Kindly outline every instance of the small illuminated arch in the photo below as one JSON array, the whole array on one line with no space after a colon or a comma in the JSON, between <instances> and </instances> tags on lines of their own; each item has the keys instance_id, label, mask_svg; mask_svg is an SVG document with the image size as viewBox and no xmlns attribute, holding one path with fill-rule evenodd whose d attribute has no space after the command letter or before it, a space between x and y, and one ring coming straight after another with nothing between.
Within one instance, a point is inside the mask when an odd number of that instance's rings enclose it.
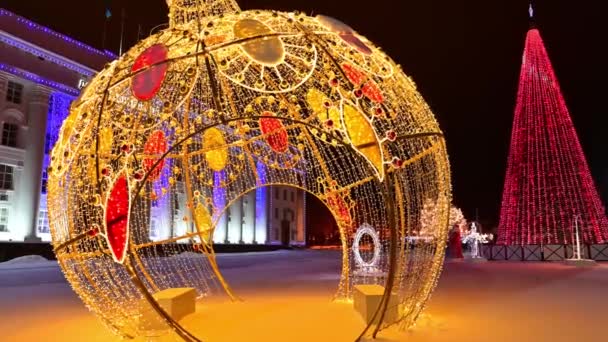
<instances>
[{"instance_id":1,"label":"small illuminated arch","mask_svg":"<svg viewBox=\"0 0 608 342\"><path fill-rule=\"evenodd\" d=\"M367 224L363 224L357 231L355 235L353 244L352 248L354 255L355 261L357 266L363 269L363 271L372 271L377 270L380 259L381 251L382 247L378 233L371 225ZM373 255L370 261L365 261L362 257L360 251L360 245L361 239L366 235L371 237L373 242L374 250Z\"/></svg>"}]
</instances>

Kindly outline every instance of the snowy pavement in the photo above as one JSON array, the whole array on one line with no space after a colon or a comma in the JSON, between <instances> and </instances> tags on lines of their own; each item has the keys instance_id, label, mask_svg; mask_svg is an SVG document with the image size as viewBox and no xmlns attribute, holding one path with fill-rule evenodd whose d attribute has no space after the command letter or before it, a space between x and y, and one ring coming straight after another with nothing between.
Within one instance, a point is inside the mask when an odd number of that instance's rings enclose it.
<instances>
[{"instance_id":1,"label":"snowy pavement","mask_svg":"<svg viewBox=\"0 0 608 342\"><path fill-rule=\"evenodd\" d=\"M546 341L583 341L587 342L606 341L608 337L608 263L589 269L578 269L550 263L519 263L497 262L474 264L448 262L438 286L425 313L415 328L407 332L387 331L378 341ZM195 323L203 327L205 341L308 341L331 342L352 341L363 324L350 307L330 305L330 299L337 285L340 266L340 253L332 251L281 251L277 252L219 255L218 262L226 277L237 293L244 299L244 303L209 303L203 310L203 321ZM65 281L56 262L33 262L25 264L0 264L0 341L117 341L83 305ZM321 308L320 312L310 314L311 308Z\"/></svg>"}]
</instances>

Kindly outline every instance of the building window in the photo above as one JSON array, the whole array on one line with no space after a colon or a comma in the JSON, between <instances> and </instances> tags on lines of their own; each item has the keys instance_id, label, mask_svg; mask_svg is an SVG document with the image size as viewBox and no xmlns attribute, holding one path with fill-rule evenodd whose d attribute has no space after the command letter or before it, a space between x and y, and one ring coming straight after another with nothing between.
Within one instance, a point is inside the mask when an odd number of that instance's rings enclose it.
<instances>
[{"instance_id":1,"label":"building window","mask_svg":"<svg viewBox=\"0 0 608 342\"><path fill-rule=\"evenodd\" d=\"M7 101L16 104L21 104L22 102L23 89L24 89L23 85L19 83L11 81L8 81L8 85L7 89L6 98Z\"/></svg>"},{"instance_id":2,"label":"building window","mask_svg":"<svg viewBox=\"0 0 608 342\"><path fill-rule=\"evenodd\" d=\"M275 194L275 199L279 200L278 199L280 198L280 194L279 193L280 189L275 188L274 190Z\"/></svg>"},{"instance_id":3,"label":"building window","mask_svg":"<svg viewBox=\"0 0 608 342\"><path fill-rule=\"evenodd\" d=\"M279 208L275 208L275 214L274 212L275 219L279 219Z\"/></svg>"},{"instance_id":4,"label":"building window","mask_svg":"<svg viewBox=\"0 0 608 342\"><path fill-rule=\"evenodd\" d=\"M3 126L2 133L2 137L1 144L5 146L13 147L17 147L17 139L18 129L19 129L18 125L10 123L4 123Z\"/></svg>"},{"instance_id":5,"label":"building window","mask_svg":"<svg viewBox=\"0 0 608 342\"><path fill-rule=\"evenodd\" d=\"M8 202L9 200L9 195L6 193L0 193L0 202Z\"/></svg>"},{"instance_id":6,"label":"building window","mask_svg":"<svg viewBox=\"0 0 608 342\"><path fill-rule=\"evenodd\" d=\"M158 236L158 228L157 221L155 220L151 220L150 223L150 238L157 238Z\"/></svg>"},{"instance_id":7,"label":"building window","mask_svg":"<svg viewBox=\"0 0 608 342\"><path fill-rule=\"evenodd\" d=\"M13 167L1 164L0 165L0 190L13 190Z\"/></svg>"},{"instance_id":8,"label":"building window","mask_svg":"<svg viewBox=\"0 0 608 342\"><path fill-rule=\"evenodd\" d=\"M285 188L283 191L283 200L287 201L288 197L287 194L288 192Z\"/></svg>"},{"instance_id":9,"label":"building window","mask_svg":"<svg viewBox=\"0 0 608 342\"><path fill-rule=\"evenodd\" d=\"M50 233L50 231L48 219L48 214L46 210L40 210L39 213L38 217L37 230L39 233L46 234Z\"/></svg>"},{"instance_id":10,"label":"building window","mask_svg":"<svg viewBox=\"0 0 608 342\"><path fill-rule=\"evenodd\" d=\"M290 195L291 197L291 202L295 202L295 191L292 191Z\"/></svg>"},{"instance_id":11,"label":"building window","mask_svg":"<svg viewBox=\"0 0 608 342\"><path fill-rule=\"evenodd\" d=\"M293 211L289 209L285 209L284 212L283 219L287 221L292 222L294 221L294 213Z\"/></svg>"},{"instance_id":12,"label":"building window","mask_svg":"<svg viewBox=\"0 0 608 342\"><path fill-rule=\"evenodd\" d=\"M290 209L284 209L283 219L290 222L294 222L295 216L294 211Z\"/></svg>"},{"instance_id":13,"label":"building window","mask_svg":"<svg viewBox=\"0 0 608 342\"><path fill-rule=\"evenodd\" d=\"M8 224L9 212L8 208L4 207L0 207L0 232L8 232Z\"/></svg>"},{"instance_id":14,"label":"building window","mask_svg":"<svg viewBox=\"0 0 608 342\"><path fill-rule=\"evenodd\" d=\"M42 194L46 194L47 193L48 175L47 171L43 171L42 176L41 188L41 192Z\"/></svg>"}]
</instances>

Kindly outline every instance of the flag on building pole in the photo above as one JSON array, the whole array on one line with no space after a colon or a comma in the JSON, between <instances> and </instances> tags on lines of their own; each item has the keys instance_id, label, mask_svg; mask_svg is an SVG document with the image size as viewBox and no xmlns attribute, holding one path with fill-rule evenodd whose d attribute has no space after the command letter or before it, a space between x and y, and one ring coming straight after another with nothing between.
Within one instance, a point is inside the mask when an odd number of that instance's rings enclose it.
<instances>
[{"instance_id":1,"label":"flag on building pole","mask_svg":"<svg viewBox=\"0 0 608 342\"><path fill-rule=\"evenodd\" d=\"M102 35L102 49L106 49L107 32L108 28L108 24L112 16L112 13L110 9L111 1L112 0L104 0L105 16L104 25Z\"/></svg>"},{"instance_id":2,"label":"flag on building pole","mask_svg":"<svg viewBox=\"0 0 608 342\"><path fill-rule=\"evenodd\" d=\"M112 13L110 9L110 0L105 0L105 14L106 20L108 20L112 17Z\"/></svg>"}]
</instances>

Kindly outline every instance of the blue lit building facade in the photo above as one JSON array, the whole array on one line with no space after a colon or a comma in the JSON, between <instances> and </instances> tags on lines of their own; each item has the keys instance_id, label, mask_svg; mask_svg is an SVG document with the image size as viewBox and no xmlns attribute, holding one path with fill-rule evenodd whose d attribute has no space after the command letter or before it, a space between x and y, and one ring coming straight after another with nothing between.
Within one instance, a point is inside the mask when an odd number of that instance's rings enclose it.
<instances>
[{"instance_id":1,"label":"blue lit building facade","mask_svg":"<svg viewBox=\"0 0 608 342\"><path fill-rule=\"evenodd\" d=\"M70 105L90 78L107 63L116 58L112 53L99 50L0 8L0 241L24 242L41 242L50 240L47 215L46 200L46 170L50 162L48 154L57 138L62 123L68 113Z\"/></svg>"},{"instance_id":2,"label":"blue lit building facade","mask_svg":"<svg viewBox=\"0 0 608 342\"><path fill-rule=\"evenodd\" d=\"M68 114L71 103L78 97L80 90L96 72L118 56L106 51L101 51L0 8L0 242L50 242L46 200L46 170L50 164L49 153L57 140L60 128ZM220 191L214 192L214 202L218 208L230 207L213 217L217 223L214 238L216 244L274 244L305 245L305 192L296 189L280 187L259 188L232 203L226 203L225 195ZM179 191L176 196L163 198L151 204L150 240L160 240L186 232L189 228L183 218L189 215L186 205L186 194ZM225 175L217 173L214 180L219 184ZM260 164L258 171L263 174L264 165Z\"/></svg>"}]
</instances>

